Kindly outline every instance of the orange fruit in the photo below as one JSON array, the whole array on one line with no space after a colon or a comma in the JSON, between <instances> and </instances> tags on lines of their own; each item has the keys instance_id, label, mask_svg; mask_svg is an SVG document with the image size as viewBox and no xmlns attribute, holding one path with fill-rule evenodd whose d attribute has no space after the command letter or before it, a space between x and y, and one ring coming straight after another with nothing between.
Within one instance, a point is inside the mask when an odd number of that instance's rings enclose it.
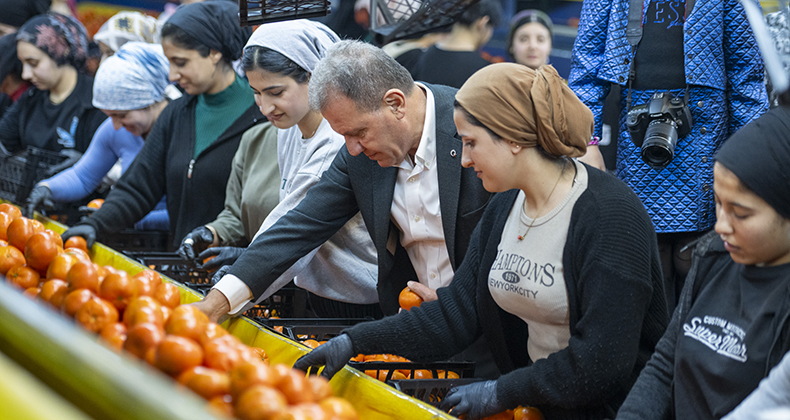
<instances>
[{"instance_id":1,"label":"orange fruit","mask_svg":"<svg viewBox=\"0 0 790 420\"><path fill-rule=\"evenodd\" d=\"M9 244L20 250L24 250L26 242L32 235L36 233L35 227L33 225L31 220L23 217L21 217L12 221L7 228L7 236Z\"/></svg>"},{"instance_id":2,"label":"orange fruit","mask_svg":"<svg viewBox=\"0 0 790 420\"><path fill-rule=\"evenodd\" d=\"M73 248L81 249L87 253L88 252L87 243L83 237L79 236L72 236L65 242L64 246L66 249Z\"/></svg>"},{"instance_id":3,"label":"orange fruit","mask_svg":"<svg viewBox=\"0 0 790 420\"><path fill-rule=\"evenodd\" d=\"M328 418L336 420L358 420L358 415L352 404L344 398L334 397L329 397L320 401L319 405L326 414Z\"/></svg>"},{"instance_id":4,"label":"orange fruit","mask_svg":"<svg viewBox=\"0 0 790 420\"><path fill-rule=\"evenodd\" d=\"M413 292L410 288L406 287L400 292L399 297L399 304L404 310L408 310L416 306L420 306L423 300L419 295Z\"/></svg>"},{"instance_id":5,"label":"orange fruit","mask_svg":"<svg viewBox=\"0 0 790 420\"><path fill-rule=\"evenodd\" d=\"M61 305L68 291L68 287L65 281L58 279L53 279L45 282L41 287L39 297L44 301L49 303L56 308L60 308Z\"/></svg>"},{"instance_id":6,"label":"orange fruit","mask_svg":"<svg viewBox=\"0 0 790 420\"><path fill-rule=\"evenodd\" d=\"M538 408L532 407L525 407L519 406L514 410L513 415L513 420L545 420L541 412Z\"/></svg>"},{"instance_id":7,"label":"orange fruit","mask_svg":"<svg viewBox=\"0 0 790 420\"><path fill-rule=\"evenodd\" d=\"M28 265L34 269L46 275L47 268L54 259L62 250L57 244L53 237L45 232L34 233L27 241L24 248L25 252L25 257Z\"/></svg>"},{"instance_id":8,"label":"orange fruit","mask_svg":"<svg viewBox=\"0 0 790 420\"><path fill-rule=\"evenodd\" d=\"M194 367L202 364L204 356L203 350L197 342L189 338L173 335L166 335L156 348L154 361L154 365L162 371L174 377L178 376L185 371Z\"/></svg>"},{"instance_id":9,"label":"orange fruit","mask_svg":"<svg viewBox=\"0 0 790 420\"><path fill-rule=\"evenodd\" d=\"M6 203L0 203L0 213L4 213L10 216L12 221L13 220L23 216L22 215L21 210L17 207L13 205Z\"/></svg>"},{"instance_id":10,"label":"orange fruit","mask_svg":"<svg viewBox=\"0 0 790 420\"><path fill-rule=\"evenodd\" d=\"M104 199L98 198L97 199L91 200L87 205L87 207L96 209L100 209L104 202Z\"/></svg>"},{"instance_id":11,"label":"orange fruit","mask_svg":"<svg viewBox=\"0 0 790 420\"><path fill-rule=\"evenodd\" d=\"M258 384L251 387L242 392L234 404L236 417L242 420L265 419L269 419L285 410L288 404L285 397L280 391L265 385Z\"/></svg>"},{"instance_id":12,"label":"orange fruit","mask_svg":"<svg viewBox=\"0 0 790 420\"><path fill-rule=\"evenodd\" d=\"M40 278L40 276L37 271L25 265L20 265L12 268L7 271L6 276L8 282L17 286L23 289L33 288L38 286Z\"/></svg>"},{"instance_id":13,"label":"orange fruit","mask_svg":"<svg viewBox=\"0 0 790 420\"><path fill-rule=\"evenodd\" d=\"M103 299L93 297L86 302L79 308L75 314L75 319L88 330L95 333L99 333L104 328L108 325L119 322L119 314L117 309L109 302Z\"/></svg>"}]
</instances>

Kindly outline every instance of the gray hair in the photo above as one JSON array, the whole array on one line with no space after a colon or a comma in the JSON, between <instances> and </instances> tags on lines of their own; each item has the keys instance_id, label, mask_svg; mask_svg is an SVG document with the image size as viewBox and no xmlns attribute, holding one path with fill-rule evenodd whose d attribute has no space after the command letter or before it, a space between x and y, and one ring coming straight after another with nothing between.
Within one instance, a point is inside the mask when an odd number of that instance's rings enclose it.
<instances>
[{"instance_id":1,"label":"gray hair","mask_svg":"<svg viewBox=\"0 0 790 420\"><path fill-rule=\"evenodd\" d=\"M384 95L389 89L399 89L409 96L414 88L414 81L407 70L381 49L365 42L351 40L338 42L328 50L326 55L317 65L312 73L309 83L309 101L311 108L319 111L325 108L332 96L338 93L344 95L354 102L360 112L372 112L381 108Z\"/></svg>"}]
</instances>

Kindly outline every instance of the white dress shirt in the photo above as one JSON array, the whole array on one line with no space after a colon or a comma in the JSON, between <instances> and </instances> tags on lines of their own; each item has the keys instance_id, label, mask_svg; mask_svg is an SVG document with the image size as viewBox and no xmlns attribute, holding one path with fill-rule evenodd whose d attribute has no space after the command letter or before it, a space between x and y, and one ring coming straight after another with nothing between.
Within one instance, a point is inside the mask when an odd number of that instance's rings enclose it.
<instances>
[{"instance_id":1,"label":"white dress shirt","mask_svg":"<svg viewBox=\"0 0 790 420\"><path fill-rule=\"evenodd\" d=\"M425 92L427 99L424 126L419 145L413 160L408 154L400 165L391 208L391 217L400 231L400 243L406 250L417 275L419 282L433 289L446 286L450 283L454 275L444 237L439 196L439 188L436 152L436 118L434 97L431 91L418 83Z\"/></svg>"}]
</instances>

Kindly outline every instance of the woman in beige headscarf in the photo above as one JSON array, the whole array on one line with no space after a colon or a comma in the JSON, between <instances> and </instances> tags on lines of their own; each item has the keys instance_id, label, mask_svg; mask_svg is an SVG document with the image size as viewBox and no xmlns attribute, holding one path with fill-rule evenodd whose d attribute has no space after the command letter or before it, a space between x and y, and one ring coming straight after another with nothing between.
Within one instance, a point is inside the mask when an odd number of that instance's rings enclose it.
<instances>
[{"instance_id":1,"label":"woman in beige headscarf","mask_svg":"<svg viewBox=\"0 0 790 420\"><path fill-rule=\"evenodd\" d=\"M471 76L456 95L455 123L463 143L463 165L475 169L487 190L495 192L472 238L464 261L450 286L437 290L438 300L382 320L352 327L298 361L297 368L326 364L325 374L331 375L354 354L394 353L414 360L444 360L484 335L502 375L497 379L454 388L442 402L442 408L452 408L452 414L474 419L521 406L537 406L548 419L601 419L613 416L650 355L668 322L653 224L635 194L617 179L571 158L583 155L592 130L593 116L549 65L535 70L522 65L505 63L489 65Z\"/></svg>"}]
</instances>

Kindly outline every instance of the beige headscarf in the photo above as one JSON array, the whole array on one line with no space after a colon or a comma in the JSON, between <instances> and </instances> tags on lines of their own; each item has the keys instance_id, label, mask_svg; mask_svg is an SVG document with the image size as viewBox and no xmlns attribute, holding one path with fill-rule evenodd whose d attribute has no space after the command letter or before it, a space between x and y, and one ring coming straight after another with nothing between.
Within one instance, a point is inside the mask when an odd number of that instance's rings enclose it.
<instances>
[{"instance_id":1,"label":"beige headscarf","mask_svg":"<svg viewBox=\"0 0 790 420\"><path fill-rule=\"evenodd\" d=\"M525 147L533 147L537 145L553 156L579 157L585 154L587 145L593 133L594 121L592 113L567 86L552 66L546 65L535 70L523 65L512 63L500 63L486 66L471 76L456 94L456 99L470 114L503 139L513 141Z\"/></svg>"}]
</instances>

